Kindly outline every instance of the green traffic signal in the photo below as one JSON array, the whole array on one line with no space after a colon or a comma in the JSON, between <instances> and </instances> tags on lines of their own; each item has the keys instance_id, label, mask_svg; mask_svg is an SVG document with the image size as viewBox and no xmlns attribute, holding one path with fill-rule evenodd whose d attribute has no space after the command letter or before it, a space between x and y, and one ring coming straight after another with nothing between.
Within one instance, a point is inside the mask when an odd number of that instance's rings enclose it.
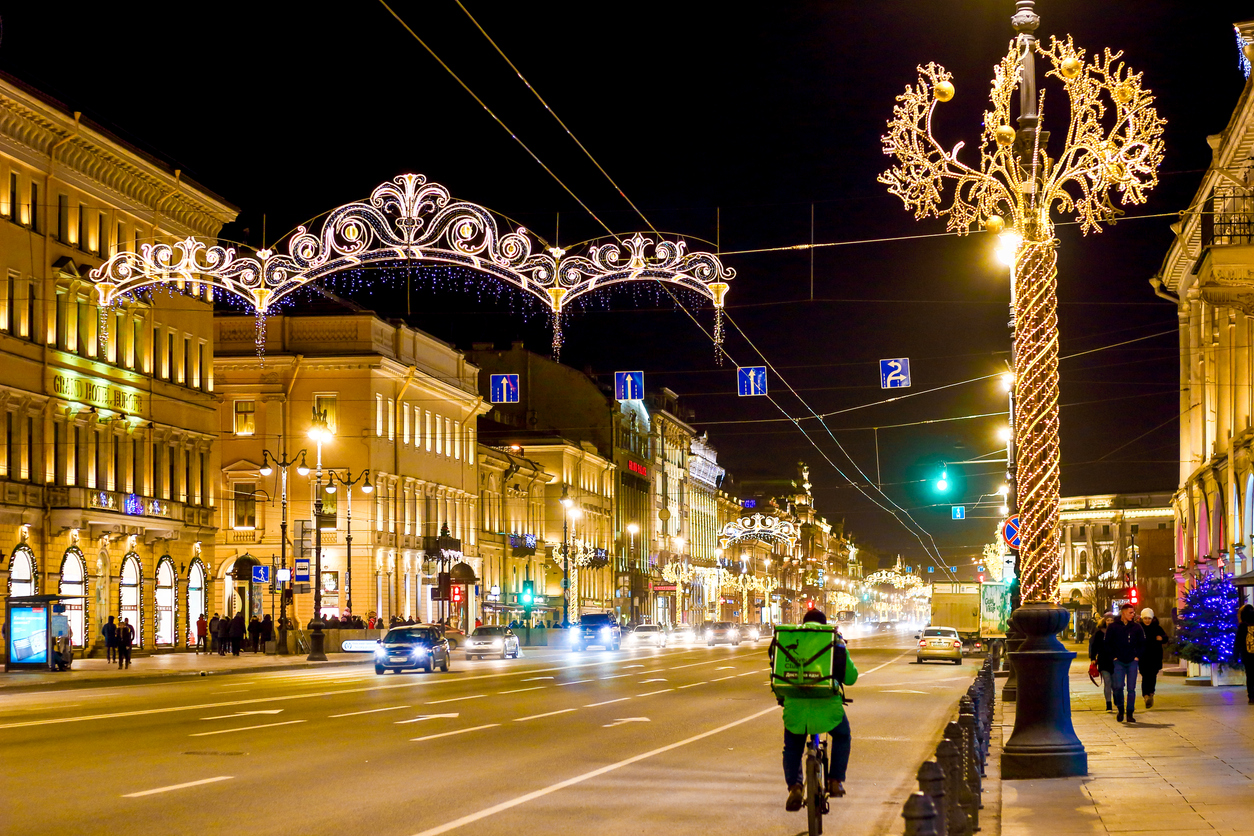
<instances>
[{"instance_id":1,"label":"green traffic signal","mask_svg":"<svg viewBox=\"0 0 1254 836\"><path fill-rule=\"evenodd\" d=\"M941 474L934 484L937 491L943 493L948 491L949 485L946 469L942 469Z\"/></svg>"},{"instance_id":2,"label":"green traffic signal","mask_svg":"<svg viewBox=\"0 0 1254 836\"><path fill-rule=\"evenodd\" d=\"M534 581L524 581L521 600L524 607L530 609L534 602Z\"/></svg>"}]
</instances>

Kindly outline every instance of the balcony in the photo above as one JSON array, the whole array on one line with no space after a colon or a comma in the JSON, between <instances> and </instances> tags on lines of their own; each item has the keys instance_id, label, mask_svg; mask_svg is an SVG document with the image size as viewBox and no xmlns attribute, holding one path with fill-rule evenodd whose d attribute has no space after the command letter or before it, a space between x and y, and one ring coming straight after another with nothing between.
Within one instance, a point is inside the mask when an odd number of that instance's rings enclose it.
<instances>
[{"instance_id":1,"label":"balcony","mask_svg":"<svg viewBox=\"0 0 1254 836\"><path fill-rule=\"evenodd\" d=\"M1236 308L1254 314L1254 196L1238 193L1230 187L1221 187L1205 202L1201 222L1202 253L1196 266L1201 300L1216 306Z\"/></svg>"},{"instance_id":2,"label":"balcony","mask_svg":"<svg viewBox=\"0 0 1254 836\"><path fill-rule=\"evenodd\" d=\"M89 526L151 532L153 537L170 534L183 526L198 528L213 528L215 509L134 494L81 487L59 486L47 486L46 496L55 521L65 528L85 528Z\"/></svg>"}]
</instances>

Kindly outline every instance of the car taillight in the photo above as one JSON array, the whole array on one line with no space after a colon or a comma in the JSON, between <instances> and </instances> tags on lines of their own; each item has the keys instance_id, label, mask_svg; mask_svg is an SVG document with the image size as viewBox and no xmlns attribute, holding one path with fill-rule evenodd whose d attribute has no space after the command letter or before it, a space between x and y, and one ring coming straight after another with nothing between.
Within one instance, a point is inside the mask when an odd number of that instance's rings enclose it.
<instances>
[{"instance_id":1,"label":"car taillight","mask_svg":"<svg viewBox=\"0 0 1254 836\"><path fill-rule=\"evenodd\" d=\"M925 640L920 640L918 644L919 644L919 647L923 647L927 645Z\"/></svg>"},{"instance_id":2,"label":"car taillight","mask_svg":"<svg viewBox=\"0 0 1254 836\"><path fill-rule=\"evenodd\" d=\"M962 644L960 640L954 640L952 645L956 648L961 648Z\"/></svg>"}]
</instances>

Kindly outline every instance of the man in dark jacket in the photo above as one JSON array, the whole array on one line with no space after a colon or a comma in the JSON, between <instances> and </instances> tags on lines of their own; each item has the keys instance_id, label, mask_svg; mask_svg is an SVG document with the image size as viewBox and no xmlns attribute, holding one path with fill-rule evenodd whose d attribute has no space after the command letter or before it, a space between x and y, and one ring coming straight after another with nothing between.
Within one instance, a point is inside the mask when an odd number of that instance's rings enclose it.
<instances>
[{"instance_id":1,"label":"man in dark jacket","mask_svg":"<svg viewBox=\"0 0 1254 836\"><path fill-rule=\"evenodd\" d=\"M216 611L209 623L208 628L210 640L210 644L209 651L219 651L219 627L221 619Z\"/></svg>"},{"instance_id":2,"label":"man in dark jacket","mask_svg":"<svg viewBox=\"0 0 1254 836\"><path fill-rule=\"evenodd\" d=\"M1142 678L1142 694L1147 709L1153 708L1157 674L1162 669L1165 646L1170 641L1151 608L1144 608L1139 615L1145 635L1145 646L1139 664L1139 672Z\"/></svg>"},{"instance_id":3,"label":"man in dark jacket","mask_svg":"<svg viewBox=\"0 0 1254 836\"><path fill-rule=\"evenodd\" d=\"M1113 690L1118 722L1125 720L1125 684L1127 693L1126 710L1127 721L1134 724L1135 695L1139 660L1145 647L1145 632L1135 618L1135 609L1131 603L1124 603L1120 609L1120 618L1107 628L1105 642L1114 658L1114 683Z\"/></svg>"},{"instance_id":4,"label":"man in dark jacket","mask_svg":"<svg viewBox=\"0 0 1254 836\"><path fill-rule=\"evenodd\" d=\"M102 629L102 634L105 640L106 654L106 658L107 662L114 662L117 651L117 627L114 616L109 616L107 622Z\"/></svg>"},{"instance_id":5,"label":"man in dark jacket","mask_svg":"<svg viewBox=\"0 0 1254 836\"><path fill-rule=\"evenodd\" d=\"M1107 630L1114 620L1113 616L1107 613L1100 621L1096 622L1088 647L1090 662L1097 662L1102 682L1107 711L1113 710L1112 698L1113 694L1113 657L1105 641Z\"/></svg>"},{"instance_id":6,"label":"man in dark jacket","mask_svg":"<svg viewBox=\"0 0 1254 836\"><path fill-rule=\"evenodd\" d=\"M234 656L239 656L247 626L243 612L237 612L231 621L230 628L231 651Z\"/></svg>"}]
</instances>

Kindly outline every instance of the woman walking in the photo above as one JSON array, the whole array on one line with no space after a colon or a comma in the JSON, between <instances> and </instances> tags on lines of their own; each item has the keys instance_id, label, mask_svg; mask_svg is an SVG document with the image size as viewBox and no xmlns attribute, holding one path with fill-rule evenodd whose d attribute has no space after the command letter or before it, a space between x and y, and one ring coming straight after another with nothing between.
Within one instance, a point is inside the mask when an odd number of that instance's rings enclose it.
<instances>
[{"instance_id":1,"label":"woman walking","mask_svg":"<svg viewBox=\"0 0 1254 836\"><path fill-rule=\"evenodd\" d=\"M1151 608L1146 608L1141 611L1140 616L1145 636L1145 643L1139 662L1139 671L1142 678L1142 692L1146 709L1153 708L1157 674L1163 666L1164 651L1169 640L1165 631Z\"/></svg>"},{"instance_id":2,"label":"woman walking","mask_svg":"<svg viewBox=\"0 0 1254 836\"><path fill-rule=\"evenodd\" d=\"M1251 675L1254 670L1254 605L1244 603L1238 611L1238 626L1234 646L1234 657L1241 661L1246 672L1246 684L1248 701L1250 705L1254 705L1254 676Z\"/></svg>"},{"instance_id":3,"label":"woman walking","mask_svg":"<svg viewBox=\"0 0 1254 836\"><path fill-rule=\"evenodd\" d=\"M1089 657L1091 662L1097 662L1102 679L1107 712L1113 711L1112 693L1113 685L1114 655L1111 649L1106 646L1105 638L1107 629L1114 621L1113 614L1108 613L1098 622L1097 627L1089 641Z\"/></svg>"}]
</instances>

